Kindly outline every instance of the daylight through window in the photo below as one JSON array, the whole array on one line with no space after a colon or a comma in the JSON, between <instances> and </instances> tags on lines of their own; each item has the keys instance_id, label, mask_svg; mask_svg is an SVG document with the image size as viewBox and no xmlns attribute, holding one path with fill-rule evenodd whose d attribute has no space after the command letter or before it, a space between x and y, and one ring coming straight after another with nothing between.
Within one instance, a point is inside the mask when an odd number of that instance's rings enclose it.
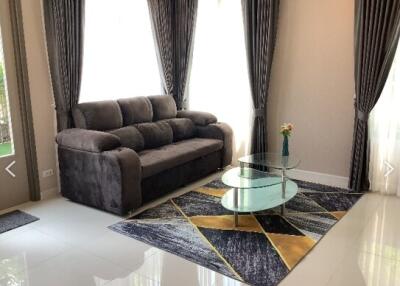
<instances>
[{"instance_id":1,"label":"daylight through window","mask_svg":"<svg viewBox=\"0 0 400 286\"><path fill-rule=\"evenodd\" d=\"M87 0L85 10L85 24L83 69L80 102L94 101L157 94L161 93L161 85L148 7L146 0Z\"/></svg>"}]
</instances>

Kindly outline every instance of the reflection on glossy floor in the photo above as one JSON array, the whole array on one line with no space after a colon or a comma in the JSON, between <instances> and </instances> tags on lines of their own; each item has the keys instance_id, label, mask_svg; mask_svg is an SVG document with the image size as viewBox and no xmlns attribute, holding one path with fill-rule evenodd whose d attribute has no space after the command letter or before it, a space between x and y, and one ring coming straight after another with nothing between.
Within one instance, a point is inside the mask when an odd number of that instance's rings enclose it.
<instances>
[{"instance_id":1,"label":"reflection on glossy floor","mask_svg":"<svg viewBox=\"0 0 400 286\"><path fill-rule=\"evenodd\" d=\"M67 285L82 286L106 285L110 286L157 285L181 285L234 286L242 284L173 255L110 231L106 227L122 219L121 218L70 202L58 197L35 203L28 203L18 208L39 217L40 221L0 235L0 285L61 286ZM377 285L381 286L400 285L400 198L368 194L332 229L300 264L282 281L281 285ZM213 179L213 176L179 191L184 192Z\"/></svg>"}]
</instances>

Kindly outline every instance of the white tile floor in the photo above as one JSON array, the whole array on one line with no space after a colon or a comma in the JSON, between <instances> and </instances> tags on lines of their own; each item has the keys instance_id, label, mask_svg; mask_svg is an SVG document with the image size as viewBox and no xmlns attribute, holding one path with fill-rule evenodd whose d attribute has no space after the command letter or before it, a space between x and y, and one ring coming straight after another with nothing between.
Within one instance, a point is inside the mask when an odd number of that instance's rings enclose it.
<instances>
[{"instance_id":1,"label":"white tile floor","mask_svg":"<svg viewBox=\"0 0 400 286\"><path fill-rule=\"evenodd\" d=\"M200 285L215 286L219 285L234 286L242 284L173 255L108 230L108 226L121 220L121 218L90 208L72 203L58 196L41 202L24 204L17 208L39 217L39 221L0 235L0 285L31 286L83 286L102 285L113 286L154 285L179 286ZM301 263L282 281L281 285L331 285L377 285L381 286L400 285L400 199L372 194L366 194L340 222L333 227L330 231ZM217 174L180 190L182 193L213 179Z\"/></svg>"}]
</instances>

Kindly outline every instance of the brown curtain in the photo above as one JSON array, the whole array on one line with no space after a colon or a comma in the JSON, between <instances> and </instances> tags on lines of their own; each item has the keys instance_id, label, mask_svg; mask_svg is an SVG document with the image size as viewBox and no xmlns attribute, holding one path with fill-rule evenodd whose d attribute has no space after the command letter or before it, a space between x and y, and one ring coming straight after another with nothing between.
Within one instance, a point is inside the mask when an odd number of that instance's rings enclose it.
<instances>
[{"instance_id":1,"label":"brown curtain","mask_svg":"<svg viewBox=\"0 0 400 286\"><path fill-rule=\"evenodd\" d=\"M194 34L197 12L198 0L148 0L149 7L156 44L162 82L165 94L172 94L176 102L178 109L182 109L186 107L187 101L186 90L191 64L193 45Z\"/></svg>"},{"instance_id":2,"label":"brown curtain","mask_svg":"<svg viewBox=\"0 0 400 286\"><path fill-rule=\"evenodd\" d=\"M355 191L365 191L369 189L368 170L368 120L369 114L379 99L389 73L396 50L399 38L400 28L400 1L396 0L356 0L355 5L355 95L355 116L351 168L350 173L349 188Z\"/></svg>"},{"instance_id":3,"label":"brown curtain","mask_svg":"<svg viewBox=\"0 0 400 286\"><path fill-rule=\"evenodd\" d=\"M85 0L44 0L43 4L46 34L50 70L57 116L57 125L58 131L73 127L71 109L78 103L80 90L82 65L83 49L84 13Z\"/></svg>"},{"instance_id":4,"label":"brown curtain","mask_svg":"<svg viewBox=\"0 0 400 286\"><path fill-rule=\"evenodd\" d=\"M245 36L249 74L251 91L254 109L254 118L251 143L251 153L261 153L267 151L267 145L266 138L267 134L266 119L266 112L269 84L277 31L279 8L280 0L242 0L242 4L244 23Z\"/></svg>"}]
</instances>

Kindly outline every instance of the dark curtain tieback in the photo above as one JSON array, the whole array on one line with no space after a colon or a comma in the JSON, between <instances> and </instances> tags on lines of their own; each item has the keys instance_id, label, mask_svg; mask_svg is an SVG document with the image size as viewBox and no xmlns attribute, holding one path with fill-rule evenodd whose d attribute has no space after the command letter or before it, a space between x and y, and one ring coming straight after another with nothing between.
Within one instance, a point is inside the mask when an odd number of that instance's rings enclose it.
<instances>
[{"instance_id":1,"label":"dark curtain tieback","mask_svg":"<svg viewBox=\"0 0 400 286\"><path fill-rule=\"evenodd\" d=\"M54 111L55 109L57 113L61 115L65 115L67 116L72 115L72 111L67 111L60 108L54 107Z\"/></svg>"},{"instance_id":2,"label":"dark curtain tieback","mask_svg":"<svg viewBox=\"0 0 400 286\"><path fill-rule=\"evenodd\" d=\"M360 110L357 110L357 116L358 120L359 120L363 122L367 122L369 117L369 112L364 112Z\"/></svg>"},{"instance_id":3,"label":"dark curtain tieback","mask_svg":"<svg viewBox=\"0 0 400 286\"><path fill-rule=\"evenodd\" d=\"M265 117L265 112L264 108L257 108L259 109L254 109L254 116L257 117L261 117L261 118Z\"/></svg>"}]
</instances>

